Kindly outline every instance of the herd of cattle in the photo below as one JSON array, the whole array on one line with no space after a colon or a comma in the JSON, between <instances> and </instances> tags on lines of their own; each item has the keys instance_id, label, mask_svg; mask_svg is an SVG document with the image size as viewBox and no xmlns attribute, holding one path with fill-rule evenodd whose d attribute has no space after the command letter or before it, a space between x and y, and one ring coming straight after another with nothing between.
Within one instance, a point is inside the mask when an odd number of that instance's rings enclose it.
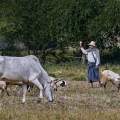
<instances>
[{"instance_id":1,"label":"herd of cattle","mask_svg":"<svg viewBox=\"0 0 120 120\"><path fill-rule=\"evenodd\" d=\"M56 78L52 77L50 77L46 71L43 68L40 63L38 58L37 57L33 55L28 55L30 56L20 57L16 57L0 56L0 89L2 89L2 91L6 91L9 96L9 94L7 90L8 85L20 85L22 88L22 103L25 103L26 99L26 94L30 85L35 85L39 90L39 95L38 97L40 101L43 97L44 96L46 96L49 102L52 102L54 98L54 90L58 90L56 89L60 86L66 86L66 81L62 80L57 80ZM120 87L120 75L109 70L104 70L101 74L101 83L105 88L108 81L111 81L118 89L119 91Z\"/></svg>"}]
</instances>

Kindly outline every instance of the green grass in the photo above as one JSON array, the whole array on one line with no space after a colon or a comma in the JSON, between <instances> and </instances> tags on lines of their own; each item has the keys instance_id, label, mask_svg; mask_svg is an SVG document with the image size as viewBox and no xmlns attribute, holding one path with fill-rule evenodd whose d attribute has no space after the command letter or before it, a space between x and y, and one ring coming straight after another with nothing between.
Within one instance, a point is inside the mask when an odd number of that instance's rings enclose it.
<instances>
[{"instance_id":1,"label":"green grass","mask_svg":"<svg viewBox=\"0 0 120 120\"><path fill-rule=\"evenodd\" d=\"M14 91L10 90L11 96L6 96L6 95L2 98L0 98L0 120L119 120L120 118L120 93L117 92L115 87L110 84L108 85L106 91L102 88L97 87L97 84L93 85L96 87L92 88L91 88L89 84L85 81L86 79L86 66L79 65L75 64L74 65L70 64L62 65L53 65L47 64L45 67L49 73L57 77L61 77L67 79L67 86L64 88L59 88L59 89L55 94L55 100L52 104L48 103L47 102L45 98L41 103L37 103L36 100L37 95L33 95L36 90L31 93L28 94L26 104L21 104L21 98L13 95ZM120 65L109 65L110 69L120 73ZM101 66L101 70L104 69L105 66Z\"/></svg>"},{"instance_id":2,"label":"green grass","mask_svg":"<svg viewBox=\"0 0 120 120\"><path fill-rule=\"evenodd\" d=\"M73 64L75 65L69 64L64 64L62 65L46 65L45 67L49 73L49 74L54 76L57 77L65 78L71 80L77 80L75 81L84 80L82 81L86 80L86 66L78 64Z\"/></svg>"}]
</instances>

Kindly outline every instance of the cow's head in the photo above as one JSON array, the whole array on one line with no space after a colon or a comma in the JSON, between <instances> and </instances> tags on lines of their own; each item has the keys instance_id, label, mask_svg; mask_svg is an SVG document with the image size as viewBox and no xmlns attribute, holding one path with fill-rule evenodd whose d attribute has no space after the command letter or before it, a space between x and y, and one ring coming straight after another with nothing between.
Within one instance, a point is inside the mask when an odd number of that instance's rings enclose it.
<instances>
[{"instance_id":1,"label":"cow's head","mask_svg":"<svg viewBox=\"0 0 120 120\"><path fill-rule=\"evenodd\" d=\"M45 96L47 97L49 102L53 102L54 96L53 87L52 89L51 83L48 83L44 89Z\"/></svg>"},{"instance_id":2,"label":"cow's head","mask_svg":"<svg viewBox=\"0 0 120 120\"><path fill-rule=\"evenodd\" d=\"M51 85L52 82L51 81L47 73L45 72L44 71L40 77L39 75L39 81L43 87L44 88L43 91L45 93L43 93L46 98L47 98L49 102L53 102L54 94L53 93L53 89Z\"/></svg>"}]
</instances>

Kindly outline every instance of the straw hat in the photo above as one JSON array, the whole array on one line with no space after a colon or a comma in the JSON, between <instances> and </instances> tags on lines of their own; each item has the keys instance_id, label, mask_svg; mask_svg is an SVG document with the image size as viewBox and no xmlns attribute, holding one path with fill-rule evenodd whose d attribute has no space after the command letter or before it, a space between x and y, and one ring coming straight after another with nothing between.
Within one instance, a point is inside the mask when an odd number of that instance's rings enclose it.
<instances>
[{"instance_id":1,"label":"straw hat","mask_svg":"<svg viewBox=\"0 0 120 120\"><path fill-rule=\"evenodd\" d=\"M87 45L92 46L94 46L95 48L96 44L94 41L92 41Z\"/></svg>"}]
</instances>

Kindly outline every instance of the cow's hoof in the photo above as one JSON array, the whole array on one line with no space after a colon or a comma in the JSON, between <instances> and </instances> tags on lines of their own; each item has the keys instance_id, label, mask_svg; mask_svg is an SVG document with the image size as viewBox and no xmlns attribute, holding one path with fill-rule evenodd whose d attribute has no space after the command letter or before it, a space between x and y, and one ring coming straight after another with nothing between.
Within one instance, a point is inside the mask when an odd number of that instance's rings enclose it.
<instances>
[{"instance_id":1,"label":"cow's hoof","mask_svg":"<svg viewBox=\"0 0 120 120\"><path fill-rule=\"evenodd\" d=\"M22 104L25 104L25 100L22 100Z\"/></svg>"}]
</instances>

